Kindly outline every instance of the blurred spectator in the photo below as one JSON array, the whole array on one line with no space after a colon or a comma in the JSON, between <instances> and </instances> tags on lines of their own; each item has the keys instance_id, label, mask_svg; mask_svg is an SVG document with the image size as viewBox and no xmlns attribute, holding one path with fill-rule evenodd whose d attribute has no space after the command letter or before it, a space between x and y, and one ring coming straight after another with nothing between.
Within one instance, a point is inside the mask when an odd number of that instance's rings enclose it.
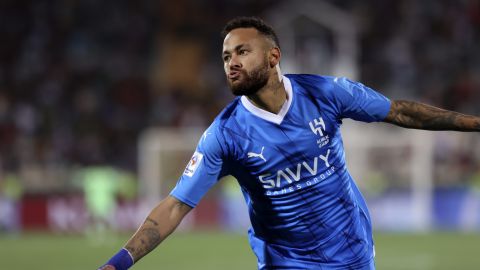
<instances>
[{"instance_id":1,"label":"blurred spectator","mask_svg":"<svg viewBox=\"0 0 480 270\"><path fill-rule=\"evenodd\" d=\"M18 178L15 174L11 173L2 174L0 171L0 232L4 231L6 232L13 233L17 232L21 229L20 218L20 201L22 196L23 190L22 186Z\"/></svg>"}]
</instances>

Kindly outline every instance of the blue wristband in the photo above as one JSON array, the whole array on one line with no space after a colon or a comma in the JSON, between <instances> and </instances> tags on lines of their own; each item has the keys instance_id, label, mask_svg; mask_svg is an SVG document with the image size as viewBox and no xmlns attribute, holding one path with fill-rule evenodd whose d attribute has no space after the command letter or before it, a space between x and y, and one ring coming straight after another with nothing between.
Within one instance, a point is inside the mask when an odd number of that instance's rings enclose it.
<instances>
[{"instance_id":1,"label":"blue wristband","mask_svg":"<svg viewBox=\"0 0 480 270\"><path fill-rule=\"evenodd\" d=\"M123 248L108 261L105 265L110 265L114 266L116 270L126 270L131 267L134 263L133 257L132 256L129 251L124 248Z\"/></svg>"}]
</instances>

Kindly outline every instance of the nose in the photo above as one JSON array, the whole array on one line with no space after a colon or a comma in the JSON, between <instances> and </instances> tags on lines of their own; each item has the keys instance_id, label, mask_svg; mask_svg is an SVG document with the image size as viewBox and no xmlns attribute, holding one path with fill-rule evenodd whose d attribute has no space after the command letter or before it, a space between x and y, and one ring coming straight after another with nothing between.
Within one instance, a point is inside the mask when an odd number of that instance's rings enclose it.
<instances>
[{"instance_id":1,"label":"nose","mask_svg":"<svg viewBox=\"0 0 480 270\"><path fill-rule=\"evenodd\" d=\"M236 68L240 68L242 67L241 62L240 62L238 57L234 54L231 57L229 63L228 61L228 65L229 69Z\"/></svg>"}]
</instances>

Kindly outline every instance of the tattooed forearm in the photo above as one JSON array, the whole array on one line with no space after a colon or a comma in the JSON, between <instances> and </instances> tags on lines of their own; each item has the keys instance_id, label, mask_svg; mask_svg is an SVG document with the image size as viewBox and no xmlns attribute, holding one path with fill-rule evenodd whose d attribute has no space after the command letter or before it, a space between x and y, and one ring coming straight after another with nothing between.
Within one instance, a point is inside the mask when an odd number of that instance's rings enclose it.
<instances>
[{"instance_id":1,"label":"tattooed forearm","mask_svg":"<svg viewBox=\"0 0 480 270\"><path fill-rule=\"evenodd\" d=\"M467 131L480 131L480 118L438 108L424 104L410 101L392 101L391 109L385 120L385 122L391 123L402 127L429 130L444 130Z\"/></svg>"},{"instance_id":2,"label":"tattooed forearm","mask_svg":"<svg viewBox=\"0 0 480 270\"><path fill-rule=\"evenodd\" d=\"M180 223L183 218L192 208L182 202L171 196L169 196L161 201L150 213L137 231L128 241L124 248L130 252L135 262L136 262L156 248L161 242L171 234Z\"/></svg>"},{"instance_id":3,"label":"tattooed forearm","mask_svg":"<svg viewBox=\"0 0 480 270\"><path fill-rule=\"evenodd\" d=\"M136 262L151 251L157 246L158 246L163 239L162 238L157 228L143 228L138 231L125 247L133 256L135 262Z\"/></svg>"},{"instance_id":4,"label":"tattooed forearm","mask_svg":"<svg viewBox=\"0 0 480 270\"><path fill-rule=\"evenodd\" d=\"M151 223L156 226L160 225L158 223L158 222L148 217L147 217L144 223L150 222Z\"/></svg>"}]
</instances>

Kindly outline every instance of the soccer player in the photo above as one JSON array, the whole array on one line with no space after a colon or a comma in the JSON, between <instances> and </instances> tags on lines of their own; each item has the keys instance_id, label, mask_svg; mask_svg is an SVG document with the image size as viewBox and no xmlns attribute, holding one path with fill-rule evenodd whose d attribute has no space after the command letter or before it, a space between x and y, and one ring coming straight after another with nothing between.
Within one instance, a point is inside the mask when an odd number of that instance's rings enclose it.
<instances>
[{"instance_id":1,"label":"soccer player","mask_svg":"<svg viewBox=\"0 0 480 270\"><path fill-rule=\"evenodd\" d=\"M360 83L351 81L345 78L294 74L282 75L280 68L281 52L278 39L273 29L258 18L241 17L232 20L225 26L222 57L229 87L236 98L220 113L200 139L197 147L183 174L169 196L160 202L150 213L143 224L121 250L108 261L101 269L125 270L151 251L174 230L186 214L195 207L204 194L224 175L233 175L238 180L248 206L252 226L248 233L251 247L257 258L259 269L374 269L374 246L370 216L366 204L346 167L344 151L340 130L342 119L347 118L365 122L382 121L407 128L435 130L480 131L480 118L441 109L411 101L391 100Z\"/></svg>"}]
</instances>

